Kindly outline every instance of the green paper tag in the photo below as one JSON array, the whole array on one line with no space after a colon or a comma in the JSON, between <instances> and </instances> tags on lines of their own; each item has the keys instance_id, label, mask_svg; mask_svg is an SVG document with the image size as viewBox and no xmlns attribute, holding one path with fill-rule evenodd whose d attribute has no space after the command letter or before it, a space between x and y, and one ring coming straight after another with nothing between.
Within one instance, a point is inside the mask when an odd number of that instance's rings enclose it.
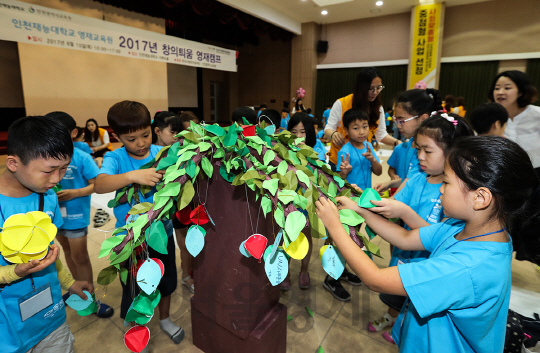
<instances>
[{"instance_id":1,"label":"green paper tag","mask_svg":"<svg viewBox=\"0 0 540 353\"><path fill-rule=\"evenodd\" d=\"M372 200L376 201L380 201L381 199L380 194L379 196L378 192L371 188L366 188L363 192L360 197L359 203L358 203L360 207L367 208L378 207L371 203Z\"/></svg>"}]
</instances>

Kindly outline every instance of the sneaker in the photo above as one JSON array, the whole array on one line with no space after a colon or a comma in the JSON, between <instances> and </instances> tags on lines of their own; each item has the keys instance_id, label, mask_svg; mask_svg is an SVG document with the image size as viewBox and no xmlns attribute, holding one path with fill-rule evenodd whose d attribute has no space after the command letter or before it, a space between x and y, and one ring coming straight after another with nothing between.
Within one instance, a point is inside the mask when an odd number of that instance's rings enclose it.
<instances>
[{"instance_id":1,"label":"sneaker","mask_svg":"<svg viewBox=\"0 0 540 353\"><path fill-rule=\"evenodd\" d=\"M103 303L99 300L97 301L96 302L97 306L97 310L96 315L100 318L107 318L111 317L114 313L114 309L111 307Z\"/></svg>"},{"instance_id":2,"label":"sneaker","mask_svg":"<svg viewBox=\"0 0 540 353\"><path fill-rule=\"evenodd\" d=\"M395 344L395 342L391 336L392 335L388 332L384 332L382 335L384 339L393 344Z\"/></svg>"},{"instance_id":3,"label":"sneaker","mask_svg":"<svg viewBox=\"0 0 540 353\"><path fill-rule=\"evenodd\" d=\"M328 274L323 282L323 287L329 291L330 291L333 296L338 300L346 302L351 300L351 296L350 295L341 284L338 280L334 280Z\"/></svg>"},{"instance_id":4,"label":"sneaker","mask_svg":"<svg viewBox=\"0 0 540 353\"><path fill-rule=\"evenodd\" d=\"M382 330L387 327L392 327L395 322L396 318L394 318L387 312L380 318L369 323L368 324L368 330L372 332L378 332Z\"/></svg>"},{"instance_id":5,"label":"sneaker","mask_svg":"<svg viewBox=\"0 0 540 353\"><path fill-rule=\"evenodd\" d=\"M362 285L362 282L359 277L347 270L347 268L345 268L342 274L339 279L341 280L345 280L352 285L357 286L358 286Z\"/></svg>"},{"instance_id":6,"label":"sneaker","mask_svg":"<svg viewBox=\"0 0 540 353\"><path fill-rule=\"evenodd\" d=\"M110 219L109 213L104 215L100 215L96 218L94 220L94 226L95 228L100 227L106 224Z\"/></svg>"},{"instance_id":7,"label":"sneaker","mask_svg":"<svg viewBox=\"0 0 540 353\"><path fill-rule=\"evenodd\" d=\"M308 272L300 272L299 277L299 288L305 290L310 288L310 277Z\"/></svg>"},{"instance_id":8,"label":"sneaker","mask_svg":"<svg viewBox=\"0 0 540 353\"><path fill-rule=\"evenodd\" d=\"M194 294L194 284L188 285L188 283L187 283L191 278L191 276L188 276L184 278L181 278L181 284L187 287L189 291L193 294Z\"/></svg>"},{"instance_id":9,"label":"sneaker","mask_svg":"<svg viewBox=\"0 0 540 353\"><path fill-rule=\"evenodd\" d=\"M100 208L98 209L97 209L95 213L94 218L93 220L95 221L99 216L104 215L108 215L108 213L104 210Z\"/></svg>"},{"instance_id":10,"label":"sneaker","mask_svg":"<svg viewBox=\"0 0 540 353\"><path fill-rule=\"evenodd\" d=\"M160 322L160 327L165 334L170 337L172 341L176 344L178 344L183 340L185 335L185 331L180 327L178 327L178 330L173 334L169 333L168 331L164 329L161 323Z\"/></svg>"}]
</instances>

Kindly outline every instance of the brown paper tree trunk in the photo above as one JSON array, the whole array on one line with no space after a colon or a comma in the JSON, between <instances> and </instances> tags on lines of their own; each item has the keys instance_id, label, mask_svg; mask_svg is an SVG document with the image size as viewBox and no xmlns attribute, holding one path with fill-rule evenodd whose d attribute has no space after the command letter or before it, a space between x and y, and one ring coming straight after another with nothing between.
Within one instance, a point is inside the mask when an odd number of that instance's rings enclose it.
<instances>
[{"instance_id":1,"label":"brown paper tree trunk","mask_svg":"<svg viewBox=\"0 0 540 353\"><path fill-rule=\"evenodd\" d=\"M286 352L286 307L279 303L280 289L271 285L264 270L264 260L260 263L254 257L246 258L239 251L240 244L254 233L254 229L268 238L268 245L272 244L279 227L273 223L273 218L270 212L265 219L261 211L257 228L257 220L260 202L255 200L255 193L248 188L247 194L249 202L246 201L246 185L233 186L219 175L219 167L214 167L214 176L208 186L206 205L209 214L216 226L209 223L203 227L207 230L204 249L193 261L193 268L196 292L191 300L193 340L195 346L207 353L218 352L258 352ZM199 183L199 200L195 196L195 202L205 202L207 179Z\"/></svg>"}]
</instances>

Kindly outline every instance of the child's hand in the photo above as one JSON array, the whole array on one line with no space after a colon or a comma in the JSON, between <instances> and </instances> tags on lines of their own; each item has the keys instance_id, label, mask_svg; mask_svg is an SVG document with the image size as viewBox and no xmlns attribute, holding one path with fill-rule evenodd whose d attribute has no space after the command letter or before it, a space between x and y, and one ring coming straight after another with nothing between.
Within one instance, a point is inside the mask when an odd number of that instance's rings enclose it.
<instances>
[{"instance_id":1,"label":"child's hand","mask_svg":"<svg viewBox=\"0 0 540 353\"><path fill-rule=\"evenodd\" d=\"M391 180L396 180L401 179L399 175L395 174L391 176Z\"/></svg>"},{"instance_id":2,"label":"child's hand","mask_svg":"<svg viewBox=\"0 0 540 353\"><path fill-rule=\"evenodd\" d=\"M331 138L332 142L338 147L340 147L344 145L345 143L345 139L343 135L339 132L334 132L336 133L332 133Z\"/></svg>"},{"instance_id":3,"label":"child's hand","mask_svg":"<svg viewBox=\"0 0 540 353\"><path fill-rule=\"evenodd\" d=\"M357 191L361 193L362 191L363 193L363 190L355 184L351 184L352 187Z\"/></svg>"},{"instance_id":4,"label":"child's hand","mask_svg":"<svg viewBox=\"0 0 540 353\"><path fill-rule=\"evenodd\" d=\"M59 255L59 248L57 245L53 244L50 249L47 255L41 260L33 260L27 263L22 264L18 264L15 268L15 274L20 277L24 277L30 274L41 271L56 261Z\"/></svg>"},{"instance_id":5,"label":"child's hand","mask_svg":"<svg viewBox=\"0 0 540 353\"><path fill-rule=\"evenodd\" d=\"M329 228L341 226L340 217L337 208L335 204L324 197L322 197L317 201L315 203L317 216L320 218L324 225L327 229Z\"/></svg>"},{"instance_id":6,"label":"child's hand","mask_svg":"<svg viewBox=\"0 0 540 353\"><path fill-rule=\"evenodd\" d=\"M371 201L376 207L371 208L370 210L383 216L387 218L401 218L403 213L402 213L406 205L399 201L391 199L384 199L380 201Z\"/></svg>"},{"instance_id":7,"label":"child's hand","mask_svg":"<svg viewBox=\"0 0 540 353\"><path fill-rule=\"evenodd\" d=\"M147 168L149 169L136 170L129 172L132 183L140 184L141 185L154 186L163 178L163 173L157 172L155 168Z\"/></svg>"},{"instance_id":8,"label":"child's hand","mask_svg":"<svg viewBox=\"0 0 540 353\"><path fill-rule=\"evenodd\" d=\"M352 170L352 166L349 162L349 153L347 153L346 158L346 160L343 156L343 154L341 157L342 161L340 165L340 170L344 175L348 175Z\"/></svg>"},{"instance_id":9,"label":"child's hand","mask_svg":"<svg viewBox=\"0 0 540 353\"><path fill-rule=\"evenodd\" d=\"M384 183L380 183L376 185L375 185L374 189L380 194L384 193L386 191L390 188L390 182L382 182Z\"/></svg>"},{"instance_id":10,"label":"child's hand","mask_svg":"<svg viewBox=\"0 0 540 353\"><path fill-rule=\"evenodd\" d=\"M361 211L360 207L356 202L345 196L339 196L341 197L336 197L337 205L338 209L349 209L354 211L357 212Z\"/></svg>"},{"instance_id":11,"label":"child's hand","mask_svg":"<svg viewBox=\"0 0 540 353\"><path fill-rule=\"evenodd\" d=\"M77 294L79 296L84 300L86 300L89 298L84 294L83 290L85 290L89 292L89 293L93 293L94 290L93 285L86 281L76 281L68 288L69 292L73 294Z\"/></svg>"},{"instance_id":12,"label":"child's hand","mask_svg":"<svg viewBox=\"0 0 540 353\"><path fill-rule=\"evenodd\" d=\"M362 154L365 158L371 162L377 161L376 160L373 155L373 150L372 152L371 148L369 144L367 144L367 152L366 152Z\"/></svg>"},{"instance_id":13,"label":"child's hand","mask_svg":"<svg viewBox=\"0 0 540 353\"><path fill-rule=\"evenodd\" d=\"M79 197L79 194L78 189L65 189L58 192L57 195L59 201L66 201Z\"/></svg>"}]
</instances>

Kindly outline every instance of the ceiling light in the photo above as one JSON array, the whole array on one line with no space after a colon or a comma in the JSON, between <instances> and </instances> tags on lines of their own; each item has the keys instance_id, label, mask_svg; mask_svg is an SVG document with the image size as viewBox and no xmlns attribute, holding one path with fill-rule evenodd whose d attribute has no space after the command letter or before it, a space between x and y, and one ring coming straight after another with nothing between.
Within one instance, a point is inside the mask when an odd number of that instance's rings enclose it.
<instances>
[{"instance_id":1,"label":"ceiling light","mask_svg":"<svg viewBox=\"0 0 540 353\"><path fill-rule=\"evenodd\" d=\"M326 10L324 10L322 11L321 12L322 15L327 15L328 13L328 11Z\"/></svg>"},{"instance_id":2,"label":"ceiling light","mask_svg":"<svg viewBox=\"0 0 540 353\"><path fill-rule=\"evenodd\" d=\"M383 5L383 1L378 1L374 4L376 4L376 6L382 6Z\"/></svg>"}]
</instances>

